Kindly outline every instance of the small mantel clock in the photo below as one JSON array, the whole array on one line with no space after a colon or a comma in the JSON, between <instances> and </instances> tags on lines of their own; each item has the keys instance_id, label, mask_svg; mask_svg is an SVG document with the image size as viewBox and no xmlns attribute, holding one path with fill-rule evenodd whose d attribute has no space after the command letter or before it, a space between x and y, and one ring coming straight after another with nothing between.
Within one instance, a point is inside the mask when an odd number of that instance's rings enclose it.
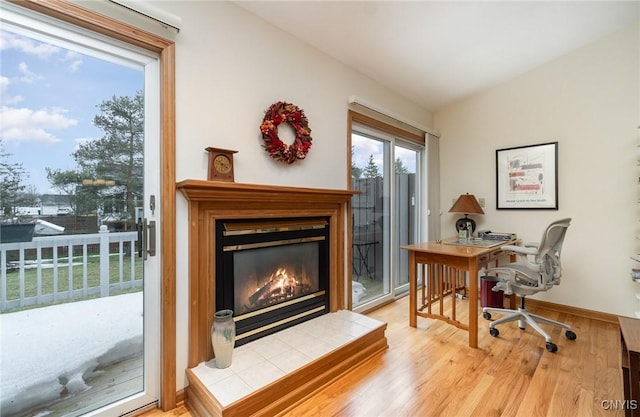
<instances>
[{"instance_id":1,"label":"small mantel clock","mask_svg":"<svg viewBox=\"0 0 640 417\"><path fill-rule=\"evenodd\" d=\"M213 181L221 181L234 182L234 173L233 154L238 152L236 151L211 147L207 147L205 150L209 152L208 180Z\"/></svg>"}]
</instances>

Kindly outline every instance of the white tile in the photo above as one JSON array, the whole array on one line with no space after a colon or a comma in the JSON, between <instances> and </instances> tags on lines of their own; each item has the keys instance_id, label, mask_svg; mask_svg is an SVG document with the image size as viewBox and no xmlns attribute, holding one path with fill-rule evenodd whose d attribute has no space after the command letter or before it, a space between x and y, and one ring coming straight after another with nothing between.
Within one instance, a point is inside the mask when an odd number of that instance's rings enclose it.
<instances>
[{"instance_id":1,"label":"white tile","mask_svg":"<svg viewBox=\"0 0 640 417\"><path fill-rule=\"evenodd\" d=\"M359 324L364 326L370 329L374 329L379 327L384 324L384 323L380 321L366 316L361 315L354 321Z\"/></svg>"},{"instance_id":2,"label":"white tile","mask_svg":"<svg viewBox=\"0 0 640 417\"><path fill-rule=\"evenodd\" d=\"M284 376L285 376L285 372L270 362L265 361L258 365L244 370L236 374L244 381L255 390L257 390L271 383Z\"/></svg>"},{"instance_id":3,"label":"white tile","mask_svg":"<svg viewBox=\"0 0 640 417\"><path fill-rule=\"evenodd\" d=\"M312 334L305 331L288 331L294 328L283 330L282 334L276 334L279 340L285 343L292 348L302 350L309 344L309 340L313 338Z\"/></svg>"},{"instance_id":4,"label":"white tile","mask_svg":"<svg viewBox=\"0 0 640 417\"><path fill-rule=\"evenodd\" d=\"M335 326L324 325L322 326L313 326L315 327L309 329L309 333L315 337L315 338L322 339L328 337L335 334L338 330Z\"/></svg>"},{"instance_id":5,"label":"white tile","mask_svg":"<svg viewBox=\"0 0 640 417\"><path fill-rule=\"evenodd\" d=\"M267 359L263 357L260 354L247 344L247 348L239 350L234 350L230 367L233 372L237 373L250 368L254 367L258 365Z\"/></svg>"},{"instance_id":6,"label":"white tile","mask_svg":"<svg viewBox=\"0 0 640 417\"><path fill-rule=\"evenodd\" d=\"M356 339L356 337L348 333L342 332L335 332L327 335L322 339L322 341L336 348L344 345Z\"/></svg>"},{"instance_id":7,"label":"white tile","mask_svg":"<svg viewBox=\"0 0 640 417\"><path fill-rule=\"evenodd\" d=\"M317 341L317 342L307 346L304 352L308 352L309 355L316 359L336 349L329 344L323 341Z\"/></svg>"},{"instance_id":8,"label":"white tile","mask_svg":"<svg viewBox=\"0 0 640 417\"><path fill-rule=\"evenodd\" d=\"M201 382L206 386L212 385L220 381L233 375L233 371L229 368L219 369L215 367L215 359L202 363L192 370L196 375Z\"/></svg>"},{"instance_id":9,"label":"white tile","mask_svg":"<svg viewBox=\"0 0 640 417\"><path fill-rule=\"evenodd\" d=\"M371 328L366 327L362 325L357 322L350 322L345 326L344 331L351 335L355 337L359 337L371 331Z\"/></svg>"},{"instance_id":10,"label":"white tile","mask_svg":"<svg viewBox=\"0 0 640 417\"><path fill-rule=\"evenodd\" d=\"M269 361L282 370L287 373L292 372L297 369L302 367L312 362L312 358L308 355L303 352L298 351L294 349L284 351L280 352L280 354L269 359Z\"/></svg>"},{"instance_id":11,"label":"white tile","mask_svg":"<svg viewBox=\"0 0 640 417\"><path fill-rule=\"evenodd\" d=\"M292 348L280 339L276 337L272 337L272 335L259 339L250 343L252 350L259 352L260 356L270 360L272 357L280 355L284 351L291 349Z\"/></svg>"},{"instance_id":12,"label":"white tile","mask_svg":"<svg viewBox=\"0 0 640 417\"><path fill-rule=\"evenodd\" d=\"M207 387L215 398L220 402L223 407L228 405L248 395L255 390L237 375L232 375L232 376Z\"/></svg>"},{"instance_id":13,"label":"white tile","mask_svg":"<svg viewBox=\"0 0 640 417\"><path fill-rule=\"evenodd\" d=\"M344 310L340 310L335 313L335 317L345 320L351 321L355 321L364 316L358 313L352 312L354 311Z\"/></svg>"},{"instance_id":14,"label":"white tile","mask_svg":"<svg viewBox=\"0 0 640 417\"><path fill-rule=\"evenodd\" d=\"M313 327L317 325L317 323L322 321L322 320L325 315L321 316L313 319L299 324L290 329L292 329L297 332L300 331L310 331Z\"/></svg>"}]
</instances>

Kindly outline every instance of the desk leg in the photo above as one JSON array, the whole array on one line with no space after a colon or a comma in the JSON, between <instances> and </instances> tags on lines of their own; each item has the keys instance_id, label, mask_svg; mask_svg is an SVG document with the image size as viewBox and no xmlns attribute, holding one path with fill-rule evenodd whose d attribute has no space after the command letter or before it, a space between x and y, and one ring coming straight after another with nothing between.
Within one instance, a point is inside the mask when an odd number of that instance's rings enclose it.
<instances>
[{"instance_id":1,"label":"desk leg","mask_svg":"<svg viewBox=\"0 0 640 417\"><path fill-rule=\"evenodd\" d=\"M473 348L478 348L478 267L476 258L473 258L469 260L468 270L469 272L469 286L470 290L469 297L469 346Z\"/></svg>"},{"instance_id":2,"label":"desk leg","mask_svg":"<svg viewBox=\"0 0 640 417\"><path fill-rule=\"evenodd\" d=\"M409 250L408 256L409 272L409 297L410 295L409 304L409 323L410 327L417 327L417 270L418 266L416 260L415 251Z\"/></svg>"}]
</instances>

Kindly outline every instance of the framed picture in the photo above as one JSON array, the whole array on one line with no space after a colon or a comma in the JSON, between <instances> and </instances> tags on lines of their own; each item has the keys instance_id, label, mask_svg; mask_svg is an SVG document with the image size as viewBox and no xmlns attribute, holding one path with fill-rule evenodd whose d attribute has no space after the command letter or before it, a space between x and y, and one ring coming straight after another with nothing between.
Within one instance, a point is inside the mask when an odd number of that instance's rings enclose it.
<instances>
[{"instance_id":1,"label":"framed picture","mask_svg":"<svg viewBox=\"0 0 640 417\"><path fill-rule=\"evenodd\" d=\"M547 143L496 150L496 192L497 200L496 209L545 209L558 210L558 142Z\"/></svg>"}]
</instances>

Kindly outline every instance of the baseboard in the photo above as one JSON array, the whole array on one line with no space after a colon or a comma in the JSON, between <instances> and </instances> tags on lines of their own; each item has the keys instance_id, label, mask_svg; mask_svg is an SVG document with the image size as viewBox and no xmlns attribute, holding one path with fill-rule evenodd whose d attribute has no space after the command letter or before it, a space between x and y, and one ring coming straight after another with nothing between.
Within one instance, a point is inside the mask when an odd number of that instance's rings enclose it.
<instances>
[{"instance_id":1,"label":"baseboard","mask_svg":"<svg viewBox=\"0 0 640 417\"><path fill-rule=\"evenodd\" d=\"M184 388L182 389L177 391L176 394L176 402L178 406L184 404L185 400L185 390Z\"/></svg>"},{"instance_id":2,"label":"baseboard","mask_svg":"<svg viewBox=\"0 0 640 417\"><path fill-rule=\"evenodd\" d=\"M577 316L611 323L618 324L618 316L614 314L606 313L582 308L560 304L530 298L526 298L526 305L529 307L538 308L550 310L562 313L572 314Z\"/></svg>"}]
</instances>

